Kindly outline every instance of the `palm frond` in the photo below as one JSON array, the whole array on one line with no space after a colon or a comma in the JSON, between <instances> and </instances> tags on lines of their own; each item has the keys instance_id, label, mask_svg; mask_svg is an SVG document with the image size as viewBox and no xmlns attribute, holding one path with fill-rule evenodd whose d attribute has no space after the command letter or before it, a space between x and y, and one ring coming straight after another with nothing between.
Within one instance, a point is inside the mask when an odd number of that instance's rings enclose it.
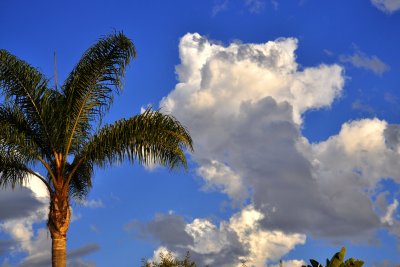
<instances>
[{"instance_id":1,"label":"palm frond","mask_svg":"<svg viewBox=\"0 0 400 267\"><path fill-rule=\"evenodd\" d=\"M72 197L77 200L81 200L85 198L92 186L91 179L93 175L93 166L90 161L81 162L72 176L69 185L69 192ZM67 166L67 173L71 173L75 164L77 160L76 158L73 164Z\"/></svg>"},{"instance_id":2,"label":"palm frond","mask_svg":"<svg viewBox=\"0 0 400 267\"><path fill-rule=\"evenodd\" d=\"M30 126L32 130L44 140L51 146L51 136L44 120L41 105L41 100L46 92L47 90L48 81L37 69L3 49L0 49L0 87L2 90L1 94L5 96L6 101L16 105L24 115L25 119Z\"/></svg>"},{"instance_id":3,"label":"palm frond","mask_svg":"<svg viewBox=\"0 0 400 267\"><path fill-rule=\"evenodd\" d=\"M65 107L67 111L66 124L66 141L64 151L68 155L70 148L73 151L80 149L79 145L88 138L92 126L91 122L101 118L112 103L114 91L118 93L122 86L122 79L124 75L126 66L129 64L130 60L136 56L135 48L131 40L121 33L115 33L107 36L100 40L86 51L79 62L66 80L62 88L66 98L66 103Z\"/></svg>"},{"instance_id":4,"label":"palm frond","mask_svg":"<svg viewBox=\"0 0 400 267\"><path fill-rule=\"evenodd\" d=\"M22 112L15 105L5 104L0 106L0 138L2 145L2 149L10 148L11 147L19 153L27 157L32 161L36 159L37 155L42 153L41 152L38 145L43 143L39 136L35 134L32 130L29 125L26 121Z\"/></svg>"},{"instance_id":5,"label":"palm frond","mask_svg":"<svg viewBox=\"0 0 400 267\"><path fill-rule=\"evenodd\" d=\"M60 92L54 89L48 89L43 95L40 101L41 105L41 109L43 118L46 123L46 127L51 130L51 136L53 147L55 151L59 152L63 151L65 132L65 106L66 100L64 95ZM53 159L53 155L50 153L49 161Z\"/></svg>"},{"instance_id":6,"label":"palm frond","mask_svg":"<svg viewBox=\"0 0 400 267\"><path fill-rule=\"evenodd\" d=\"M22 185L27 178L30 172L28 168L25 163L26 163L26 158L21 154L16 153L16 151L11 148L0 143L0 187L4 188L11 185L14 189L17 184Z\"/></svg>"},{"instance_id":7,"label":"palm frond","mask_svg":"<svg viewBox=\"0 0 400 267\"><path fill-rule=\"evenodd\" d=\"M117 161L122 161L127 159L133 162L137 161L141 164L159 164L168 167L172 169L181 165L186 167L187 165L184 149L192 150L192 140L187 130L173 117L160 112L148 109L143 113L127 120L123 119L116 122L112 125L106 126L93 137L81 153L82 157L88 159L97 165L102 166L110 165Z\"/></svg>"}]
</instances>

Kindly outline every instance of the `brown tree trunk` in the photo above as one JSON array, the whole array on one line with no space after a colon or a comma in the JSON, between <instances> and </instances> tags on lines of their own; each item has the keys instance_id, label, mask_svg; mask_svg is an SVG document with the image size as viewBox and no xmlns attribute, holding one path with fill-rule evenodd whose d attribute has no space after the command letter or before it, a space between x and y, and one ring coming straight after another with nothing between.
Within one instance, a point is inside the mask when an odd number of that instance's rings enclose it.
<instances>
[{"instance_id":1,"label":"brown tree trunk","mask_svg":"<svg viewBox=\"0 0 400 267\"><path fill-rule=\"evenodd\" d=\"M48 223L48 227L51 234L52 242L52 267L66 267L66 236L70 221L70 211L68 195L55 192L51 197Z\"/></svg>"},{"instance_id":2,"label":"brown tree trunk","mask_svg":"<svg viewBox=\"0 0 400 267\"><path fill-rule=\"evenodd\" d=\"M60 238L56 238L52 237L52 266L55 267L66 267L67 258L66 255L66 237Z\"/></svg>"}]
</instances>

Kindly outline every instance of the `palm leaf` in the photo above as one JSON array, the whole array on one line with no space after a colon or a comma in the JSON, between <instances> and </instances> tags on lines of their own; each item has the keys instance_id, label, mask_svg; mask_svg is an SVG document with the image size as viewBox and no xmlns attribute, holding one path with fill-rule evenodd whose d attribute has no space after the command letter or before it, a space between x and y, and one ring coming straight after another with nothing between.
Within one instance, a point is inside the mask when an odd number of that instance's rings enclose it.
<instances>
[{"instance_id":1,"label":"palm leaf","mask_svg":"<svg viewBox=\"0 0 400 267\"><path fill-rule=\"evenodd\" d=\"M35 133L51 147L52 145L52 139L43 117L41 104L41 100L46 92L48 81L38 70L34 68L24 61L11 54L7 51L2 49L0 52L0 87L2 90L2 94L6 97L6 102L13 103L24 115L26 122Z\"/></svg>"},{"instance_id":2,"label":"palm leaf","mask_svg":"<svg viewBox=\"0 0 400 267\"><path fill-rule=\"evenodd\" d=\"M42 116L46 123L47 128L51 130L51 135L54 151L51 150L50 157L47 159L50 161L54 159L52 152L59 152L63 151L65 132L65 117L66 113L65 106L66 100L64 95L60 92L56 90L52 89L48 89L40 100L41 106Z\"/></svg>"},{"instance_id":3,"label":"palm leaf","mask_svg":"<svg viewBox=\"0 0 400 267\"><path fill-rule=\"evenodd\" d=\"M131 40L121 33L115 33L107 36L100 40L86 51L79 62L66 80L62 88L64 94L66 98L66 103L65 107L67 116L65 120L66 134L64 149L65 155L69 154L70 149L75 152L79 149L79 145L82 141L86 141L92 128L91 122L101 118L112 102L114 92L119 92L122 86L121 80L125 72L125 68L136 54L135 49Z\"/></svg>"},{"instance_id":4,"label":"palm leaf","mask_svg":"<svg viewBox=\"0 0 400 267\"><path fill-rule=\"evenodd\" d=\"M159 112L148 109L143 113L127 120L123 119L116 122L112 125L107 125L95 135L81 152L79 158L90 161L99 166L107 166L119 161L121 162L127 159L132 162L137 161L141 164L147 165L154 163L166 166L172 169L180 165L187 166L184 150L185 148L192 150L192 140L186 129L173 117ZM80 164L78 159L75 164Z\"/></svg>"},{"instance_id":5,"label":"palm leaf","mask_svg":"<svg viewBox=\"0 0 400 267\"><path fill-rule=\"evenodd\" d=\"M27 178L27 176L30 172L28 168L25 163L26 163L26 158L21 154L16 153L14 149L4 145L5 144L0 144L0 187L4 188L11 185L13 189L17 184L22 185Z\"/></svg>"},{"instance_id":6,"label":"palm leaf","mask_svg":"<svg viewBox=\"0 0 400 267\"><path fill-rule=\"evenodd\" d=\"M38 137L32 130L29 125L26 121L21 111L15 105L13 106L8 104L4 105L0 105L0 139L3 144L3 147L8 146L8 147L12 146L14 150L15 150L24 155L30 157L33 161L39 153L38 144L42 142Z\"/></svg>"},{"instance_id":7,"label":"palm leaf","mask_svg":"<svg viewBox=\"0 0 400 267\"><path fill-rule=\"evenodd\" d=\"M93 171L93 166L90 161L86 161L80 163L76 170L71 177L71 179L69 185L69 192L71 196L77 200L81 200L85 198L92 186L91 177L92 179ZM71 173L73 171L73 167L77 165L73 164L67 166L67 173ZM77 161L75 160L74 164Z\"/></svg>"}]
</instances>

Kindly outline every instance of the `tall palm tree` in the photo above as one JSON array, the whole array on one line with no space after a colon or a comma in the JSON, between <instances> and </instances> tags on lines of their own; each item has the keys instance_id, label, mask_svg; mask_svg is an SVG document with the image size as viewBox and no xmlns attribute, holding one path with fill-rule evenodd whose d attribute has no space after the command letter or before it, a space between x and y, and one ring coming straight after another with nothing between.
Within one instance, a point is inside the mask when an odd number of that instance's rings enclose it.
<instances>
[{"instance_id":1,"label":"tall palm tree","mask_svg":"<svg viewBox=\"0 0 400 267\"><path fill-rule=\"evenodd\" d=\"M172 169L181 166L186 167L185 149L192 149L192 140L187 130L173 117L150 109L134 117L119 120L112 124L102 126L101 120L111 105L114 94L121 91L125 68L136 55L133 43L122 33L113 33L102 38L85 52L80 60L60 88L50 86L49 80L35 68L5 50L0 50L0 88L4 102L0 104L0 187L22 185L29 175L33 175L44 183L48 190L50 198L49 216L47 225L52 237L52 265L58 267L66 267L66 236L70 221L70 200L84 198L91 187L94 167L107 167L114 163L126 160L143 164L156 163ZM43 165L48 175L43 176L37 172L37 165Z\"/></svg>"}]
</instances>

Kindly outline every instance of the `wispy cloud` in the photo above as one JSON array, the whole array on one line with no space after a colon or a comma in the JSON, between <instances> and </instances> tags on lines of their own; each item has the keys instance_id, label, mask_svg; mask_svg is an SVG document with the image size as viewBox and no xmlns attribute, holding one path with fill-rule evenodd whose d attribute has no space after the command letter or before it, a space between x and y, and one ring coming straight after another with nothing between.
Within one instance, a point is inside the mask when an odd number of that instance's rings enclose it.
<instances>
[{"instance_id":1,"label":"wispy cloud","mask_svg":"<svg viewBox=\"0 0 400 267\"><path fill-rule=\"evenodd\" d=\"M331 50L327 49L324 49L323 52L328 56L333 56L334 54Z\"/></svg>"},{"instance_id":2,"label":"wispy cloud","mask_svg":"<svg viewBox=\"0 0 400 267\"><path fill-rule=\"evenodd\" d=\"M244 8L253 14L258 14L262 12L265 8L267 4L267 0L243 0L242 4ZM213 5L211 13L213 17L224 11L228 10L230 4L230 0L219 0ZM269 0L270 5L276 10L278 9L279 3L277 0Z\"/></svg>"},{"instance_id":3,"label":"wispy cloud","mask_svg":"<svg viewBox=\"0 0 400 267\"><path fill-rule=\"evenodd\" d=\"M400 0L371 0L371 2L375 7L384 12L388 14L390 14L400 10Z\"/></svg>"},{"instance_id":4,"label":"wispy cloud","mask_svg":"<svg viewBox=\"0 0 400 267\"><path fill-rule=\"evenodd\" d=\"M279 4L277 0L271 0L271 4L275 10L277 10L279 6Z\"/></svg>"},{"instance_id":5,"label":"wispy cloud","mask_svg":"<svg viewBox=\"0 0 400 267\"><path fill-rule=\"evenodd\" d=\"M228 8L229 0L224 0L222 1L221 1L217 3L215 3L212 9L212 16L216 16L219 13L227 9Z\"/></svg>"},{"instance_id":6,"label":"wispy cloud","mask_svg":"<svg viewBox=\"0 0 400 267\"><path fill-rule=\"evenodd\" d=\"M96 225L92 224L91 223L89 227L91 231L97 234L100 232Z\"/></svg>"},{"instance_id":7,"label":"wispy cloud","mask_svg":"<svg viewBox=\"0 0 400 267\"><path fill-rule=\"evenodd\" d=\"M87 199L77 202L81 205L88 208L103 208L104 206L104 205L101 199L99 199L85 200Z\"/></svg>"},{"instance_id":8,"label":"wispy cloud","mask_svg":"<svg viewBox=\"0 0 400 267\"><path fill-rule=\"evenodd\" d=\"M251 13L259 13L265 9L266 4L264 0L245 0L245 4L248 9ZM275 1L271 1L272 4L277 8L278 3Z\"/></svg>"},{"instance_id":9,"label":"wispy cloud","mask_svg":"<svg viewBox=\"0 0 400 267\"><path fill-rule=\"evenodd\" d=\"M384 95L384 100L389 103L392 104L398 104L399 100L399 98L394 94L390 92L385 92Z\"/></svg>"},{"instance_id":10,"label":"wispy cloud","mask_svg":"<svg viewBox=\"0 0 400 267\"><path fill-rule=\"evenodd\" d=\"M362 101L358 99L352 102L352 109L371 114L373 114L375 111L372 106L369 105L362 102Z\"/></svg>"},{"instance_id":11,"label":"wispy cloud","mask_svg":"<svg viewBox=\"0 0 400 267\"><path fill-rule=\"evenodd\" d=\"M381 221L384 223L386 223L391 226L395 223L396 219L395 216L395 212L399 205L399 202L396 200L398 199L394 199L393 203L391 204L387 207L387 211L385 215L381 218Z\"/></svg>"},{"instance_id":12,"label":"wispy cloud","mask_svg":"<svg viewBox=\"0 0 400 267\"><path fill-rule=\"evenodd\" d=\"M382 75L382 74L390 69L390 67L375 55L371 56L369 56L357 49L356 50L352 55L341 55L339 58L340 61L344 63L349 63L358 68L366 69L367 70L371 71L375 74L378 75Z\"/></svg>"}]
</instances>

